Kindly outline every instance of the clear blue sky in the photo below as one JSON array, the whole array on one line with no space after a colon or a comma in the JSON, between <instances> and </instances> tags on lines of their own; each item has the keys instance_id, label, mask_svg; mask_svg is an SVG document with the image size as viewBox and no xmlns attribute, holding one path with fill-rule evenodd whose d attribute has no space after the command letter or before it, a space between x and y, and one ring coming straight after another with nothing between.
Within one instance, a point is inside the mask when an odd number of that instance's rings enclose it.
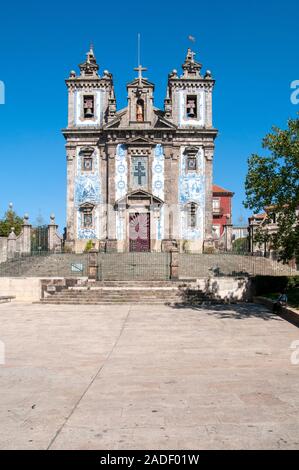
<instances>
[{"instance_id":1,"label":"clear blue sky","mask_svg":"<svg viewBox=\"0 0 299 470\"><path fill-rule=\"evenodd\" d=\"M60 131L67 123L67 96L64 79L84 58L90 42L94 43L95 52L102 71L107 68L114 75L118 109L126 104L126 83L135 76L133 69L137 62L136 39L138 31L142 36L142 64L148 67L147 77L156 84L155 105L162 108L168 71L181 66L188 46L187 35L196 36L194 48L205 69L211 69L216 80L214 99L214 124L219 130L215 153L214 182L235 191L233 210L236 224L241 214L246 217L247 213L242 207L244 181L248 154L261 151L260 142L273 124L284 127L288 118L296 116L299 107L290 103L290 83L299 78L299 56L298 0L226 1L215 0L211 2L196 0L185 2L155 0L144 2L133 0L129 2L79 1L55 1L49 2L2 2L1 9L0 48L0 79L6 84L6 105L0 105L0 216L11 200L18 213L28 212L33 220L41 213L47 221L51 212L55 212L61 229L65 223L65 159L64 140Z\"/></svg>"}]
</instances>

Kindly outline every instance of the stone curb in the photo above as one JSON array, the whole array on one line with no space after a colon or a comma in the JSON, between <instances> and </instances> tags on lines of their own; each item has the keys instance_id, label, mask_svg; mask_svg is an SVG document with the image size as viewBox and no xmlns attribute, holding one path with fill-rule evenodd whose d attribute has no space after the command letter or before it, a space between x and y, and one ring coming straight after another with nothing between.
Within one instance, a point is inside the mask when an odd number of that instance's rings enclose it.
<instances>
[{"instance_id":1,"label":"stone curb","mask_svg":"<svg viewBox=\"0 0 299 470\"><path fill-rule=\"evenodd\" d=\"M298 327L299 327L299 312L297 309L289 307L286 307L282 308L281 312L277 313L277 315L293 324ZM256 303L264 305L270 309L272 310L273 309L274 301L268 298L260 296L256 296L258 297L253 297L253 302Z\"/></svg>"}]
</instances>

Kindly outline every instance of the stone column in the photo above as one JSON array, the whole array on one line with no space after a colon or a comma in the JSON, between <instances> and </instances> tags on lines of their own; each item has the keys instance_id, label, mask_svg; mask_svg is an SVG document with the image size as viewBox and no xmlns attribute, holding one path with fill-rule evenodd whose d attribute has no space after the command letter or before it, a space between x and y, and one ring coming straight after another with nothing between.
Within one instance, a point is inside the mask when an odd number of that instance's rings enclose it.
<instances>
[{"instance_id":1,"label":"stone column","mask_svg":"<svg viewBox=\"0 0 299 470\"><path fill-rule=\"evenodd\" d=\"M70 86L68 92L68 127L73 127L75 124L75 118L74 120L75 114L75 93L74 89Z\"/></svg>"},{"instance_id":2,"label":"stone column","mask_svg":"<svg viewBox=\"0 0 299 470\"><path fill-rule=\"evenodd\" d=\"M7 256L8 258L12 258L15 256L16 252L16 248L17 238L14 231L15 230L13 226L7 240Z\"/></svg>"},{"instance_id":3,"label":"stone column","mask_svg":"<svg viewBox=\"0 0 299 470\"><path fill-rule=\"evenodd\" d=\"M165 184L165 194L164 199L165 203L164 210L164 238L162 242L162 251L168 251L168 246L177 245L177 241L176 239L178 232L178 228L177 226L179 222L177 219L178 194L179 162L179 157L180 147L165 146L164 150L165 160L165 168L164 172Z\"/></svg>"},{"instance_id":4,"label":"stone column","mask_svg":"<svg viewBox=\"0 0 299 470\"><path fill-rule=\"evenodd\" d=\"M178 248L173 247L170 252L170 279L173 280L178 280L179 278L179 255Z\"/></svg>"},{"instance_id":5,"label":"stone column","mask_svg":"<svg viewBox=\"0 0 299 470\"><path fill-rule=\"evenodd\" d=\"M31 251L31 229L32 227L30 223L29 225L29 218L28 214L25 214L24 217L22 228L22 234L21 232L22 238L22 252L25 253L30 253Z\"/></svg>"},{"instance_id":6,"label":"stone column","mask_svg":"<svg viewBox=\"0 0 299 470\"><path fill-rule=\"evenodd\" d=\"M98 251L95 247L95 243L93 243L93 247L90 251L88 257L88 275L89 279L97 280L98 274Z\"/></svg>"},{"instance_id":7,"label":"stone column","mask_svg":"<svg viewBox=\"0 0 299 470\"><path fill-rule=\"evenodd\" d=\"M76 158L75 160L76 152L76 147L66 144L67 160L67 213L67 234L65 246L71 248L69 249L74 250L75 246L75 211L74 202L75 180L75 166Z\"/></svg>"},{"instance_id":8,"label":"stone column","mask_svg":"<svg viewBox=\"0 0 299 470\"><path fill-rule=\"evenodd\" d=\"M48 226L48 250L50 251L54 251L57 246L57 232L58 226L55 222L55 216L56 215L52 214L50 216L50 223Z\"/></svg>"},{"instance_id":9,"label":"stone column","mask_svg":"<svg viewBox=\"0 0 299 470\"><path fill-rule=\"evenodd\" d=\"M212 118L212 88L210 87L209 86L206 90L205 94L206 98L206 126L207 128L211 128L213 127Z\"/></svg>"},{"instance_id":10,"label":"stone column","mask_svg":"<svg viewBox=\"0 0 299 470\"><path fill-rule=\"evenodd\" d=\"M116 228L116 216L114 207L115 205L115 160L116 146L112 145L106 148L107 156L107 233L106 250L109 252L117 251Z\"/></svg>"},{"instance_id":11,"label":"stone column","mask_svg":"<svg viewBox=\"0 0 299 470\"><path fill-rule=\"evenodd\" d=\"M224 224L225 242L225 250L227 251L231 251L232 249L232 231L233 225L231 224L226 224L225 226Z\"/></svg>"},{"instance_id":12,"label":"stone column","mask_svg":"<svg viewBox=\"0 0 299 470\"><path fill-rule=\"evenodd\" d=\"M204 148L205 162L205 222L204 245L204 251L209 251L213 249L214 245L213 234L212 230L213 212L212 204L213 196L213 188L212 190L213 182L213 157L214 147L210 146Z\"/></svg>"}]
</instances>

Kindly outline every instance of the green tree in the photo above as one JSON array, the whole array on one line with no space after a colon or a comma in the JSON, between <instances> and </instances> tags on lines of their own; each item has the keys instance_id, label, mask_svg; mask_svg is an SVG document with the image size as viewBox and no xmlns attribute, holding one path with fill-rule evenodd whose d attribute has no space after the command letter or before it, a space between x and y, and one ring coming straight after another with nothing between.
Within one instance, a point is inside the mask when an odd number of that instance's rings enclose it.
<instances>
[{"instance_id":1,"label":"green tree","mask_svg":"<svg viewBox=\"0 0 299 470\"><path fill-rule=\"evenodd\" d=\"M15 235L19 235L22 229L23 219L16 214L13 210L11 206L6 212L4 215L3 219L0 220L0 236L5 237L7 237L11 231L11 228L14 227Z\"/></svg>"},{"instance_id":2,"label":"green tree","mask_svg":"<svg viewBox=\"0 0 299 470\"><path fill-rule=\"evenodd\" d=\"M299 206L299 119L289 119L287 130L282 130L276 127L263 139L263 148L268 150L266 157L253 154L248 161L248 172L245 184L246 195L245 206L253 210L257 213L265 209L276 214L278 229L276 234L269 234L266 226L263 232L258 231L257 236L258 241L268 241L280 254L281 259L286 261L295 257L299 258L299 219L297 210Z\"/></svg>"},{"instance_id":3,"label":"green tree","mask_svg":"<svg viewBox=\"0 0 299 470\"><path fill-rule=\"evenodd\" d=\"M243 253L248 251L248 241L247 237L243 237L245 238L239 238L235 240L234 241L232 247L233 252L239 253Z\"/></svg>"},{"instance_id":4,"label":"green tree","mask_svg":"<svg viewBox=\"0 0 299 470\"><path fill-rule=\"evenodd\" d=\"M88 240L85 246L84 251L85 252L89 252L93 247L93 242L92 240Z\"/></svg>"}]
</instances>

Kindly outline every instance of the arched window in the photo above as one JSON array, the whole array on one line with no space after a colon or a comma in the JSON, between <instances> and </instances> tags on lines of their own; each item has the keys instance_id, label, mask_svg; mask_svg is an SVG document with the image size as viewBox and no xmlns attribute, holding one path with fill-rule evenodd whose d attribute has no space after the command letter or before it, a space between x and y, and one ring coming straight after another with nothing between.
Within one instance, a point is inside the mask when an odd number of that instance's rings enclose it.
<instances>
[{"instance_id":1,"label":"arched window","mask_svg":"<svg viewBox=\"0 0 299 470\"><path fill-rule=\"evenodd\" d=\"M193 202L192 202L187 205L187 224L189 229L196 229L197 225L197 204Z\"/></svg>"},{"instance_id":2,"label":"arched window","mask_svg":"<svg viewBox=\"0 0 299 470\"><path fill-rule=\"evenodd\" d=\"M136 105L136 121L139 122L143 122L144 120L144 101L142 99L138 99Z\"/></svg>"}]
</instances>

